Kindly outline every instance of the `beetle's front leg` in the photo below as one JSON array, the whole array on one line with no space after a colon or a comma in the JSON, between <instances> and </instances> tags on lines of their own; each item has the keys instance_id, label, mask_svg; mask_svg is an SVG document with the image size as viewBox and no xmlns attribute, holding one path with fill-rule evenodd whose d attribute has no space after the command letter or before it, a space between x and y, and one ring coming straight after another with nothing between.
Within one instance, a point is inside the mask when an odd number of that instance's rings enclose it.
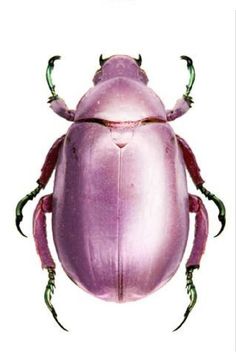
<instances>
[{"instance_id":1,"label":"beetle's front leg","mask_svg":"<svg viewBox=\"0 0 236 363\"><path fill-rule=\"evenodd\" d=\"M191 103L190 100L186 100L184 97L178 100L177 101L173 109L169 110L166 111L167 122L168 121L172 121L186 113L190 108L191 107Z\"/></svg>"},{"instance_id":2,"label":"beetle's front leg","mask_svg":"<svg viewBox=\"0 0 236 363\"><path fill-rule=\"evenodd\" d=\"M56 165L60 149L64 140L65 136L64 134L63 136L56 140L56 141L52 146L49 151L46 157L45 161L41 170L41 174L38 180L37 181L38 185L33 191L28 194L18 202L16 209L16 221L15 219L16 226L18 230L22 235L26 237L22 231L21 232L20 224L23 219L23 214L22 212L23 208L29 200L33 200L41 190L41 189L45 188L46 185L49 180L52 173Z\"/></svg>"},{"instance_id":3,"label":"beetle's front leg","mask_svg":"<svg viewBox=\"0 0 236 363\"><path fill-rule=\"evenodd\" d=\"M173 109L166 112L167 121L171 121L181 116L187 112L191 106L193 102L192 98L190 95L191 90L193 86L195 79L195 70L193 64L192 59L187 56L181 56L181 60L182 59L186 60L188 69L190 74L188 85L186 86L186 90L182 98L177 101Z\"/></svg>"},{"instance_id":4,"label":"beetle's front leg","mask_svg":"<svg viewBox=\"0 0 236 363\"><path fill-rule=\"evenodd\" d=\"M50 107L52 108L54 112L58 114L60 116L70 121L74 121L75 114L75 110L69 110L66 104L63 99L59 98L58 95L55 90L55 85L53 84L52 77L51 75L54 68L54 62L59 59L60 59L60 56L54 56L49 59L48 64L46 71L46 77L47 83L51 93L51 95L49 98Z\"/></svg>"},{"instance_id":5,"label":"beetle's front leg","mask_svg":"<svg viewBox=\"0 0 236 363\"><path fill-rule=\"evenodd\" d=\"M223 230L225 226L226 222L226 212L225 207L223 202L213 194L208 191L205 187L203 187L204 180L202 178L200 173L200 169L197 163L195 156L193 152L187 143L184 139L177 135L176 135L179 145L182 151L184 160L189 173L193 181L196 186L208 199L213 201L216 205L217 206L219 211L218 218L221 223L221 228L217 235L215 237L219 235Z\"/></svg>"},{"instance_id":6,"label":"beetle's front leg","mask_svg":"<svg viewBox=\"0 0 236 363\"><path fill-rule=\"evenodd\" d=\"M74 121L75 113L75 111L68 108L66 104L63 99L59 98L54 99L53 97L51 98L49 98L49 100L50 106L55 113L69 121Z\"/></svg>"}]
</instances>

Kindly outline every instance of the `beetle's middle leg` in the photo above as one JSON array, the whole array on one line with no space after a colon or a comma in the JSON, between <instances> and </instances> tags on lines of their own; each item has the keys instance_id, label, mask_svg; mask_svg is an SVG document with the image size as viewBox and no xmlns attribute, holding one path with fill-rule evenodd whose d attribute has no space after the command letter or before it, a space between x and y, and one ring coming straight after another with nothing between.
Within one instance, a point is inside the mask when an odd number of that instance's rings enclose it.
<instances>
[{"instance_id":1,"label":"beetle's middle leg","mask_svg":"<svg viewBox=\"0 0 236 363\"><path fill-rule=\"evenodd\" d=\"M60 150L65 137L65 135L63 135L63 136L56 140L50 149L46 157L45 161L41 170L41 174L38 180L37 179L38 186L31 192L19 201L16 207L16 221L15 219L17 229L22 235L26 237L22 231L20 227L20 224L23 219L23 214L22 212L24 207L29 200L33 200L41 190L43 187L44 189L46 185L49 180L52 173L56 165L59 153Z\"/></svg>"},{"instance_id":2,"label":"beetle's middle leg","mask_svg":"<svg viewBox=\"0 0 236 363\"><path fill-rule=\"evenodd\" d=\"M190 300L190 302L185 312L183 321L181 323L174 331L178 329L183 325L191 311L196 303L197 299L197 294L196 289L194 285L192 277L194 269L199 268L200 266L200 261L205 249L208 232L208 216L207 211L202 201L199 197L189 194L189 211L196 214L195 221L195 234L194 238L193 247L189 258L186 264L186 274L187 282L186 286L187 290Z\"/></svg>"},{"instance_id":3,"label":"beetle's middle leg","mask_svg":"<svg viewBox=\"0 0 236 363\"><path fill-rule=\"evenodd\" d=\"M54 292L55 286L55 262L54 262L49 249L48 244L46 230L46 220L45 213L52 213L52 194L45 196L41 198L35 210L33 218L33 233L37 251L41 260L42 268L46 268L48 271L48 282L46 288L45 287L44 299L47 306L56 321L62 329L66 330L57 319L57 314L51 302L52 296Z\"/></svg>"},{"instance_id":4,"label":"beetle's middle leg","mask_svg":"<svg viewBox=\"0 0 236 363\"><path fill-rule=\"evenodd\" d=\"M183 157L187 168L190 175L193 181L196 186L208 199L213 201L216 205L217 206L219 211L218 218L221 223L221 228L220 230L215 237L217 237L223 230L225 226L226 222L226 213L224 203L217 197L206 189L203 185L204 181L201 176L200 171L200 169L197 163L195 156L193 152L185 140L177 135L176 135L179 145L183 153Z\"/></svg>"}]
</instances>

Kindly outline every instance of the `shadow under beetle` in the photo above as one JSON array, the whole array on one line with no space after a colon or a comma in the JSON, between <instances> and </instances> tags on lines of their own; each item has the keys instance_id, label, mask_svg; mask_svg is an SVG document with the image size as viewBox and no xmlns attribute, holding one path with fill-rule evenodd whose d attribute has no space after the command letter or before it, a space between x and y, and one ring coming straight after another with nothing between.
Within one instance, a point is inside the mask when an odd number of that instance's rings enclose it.
<instances>
[{"instance_id":1,"label":"shadow under beetle","mask_svg":"<svg viewBox=\"0 0 236 363\"><path fill-rule=\"evenodd\" d=\"M21 234L20 223L23 219L22 210L25 204L36 196L46 185L54 169L56 170L53 193L41 198L35 210L33 218L33 233L37 251L41 260L42 267L48 269L48 281L44 296L46 304L59 325L66 330L60 323L51 301L55 286L55 265L49 249L46 234L46 213L52 213L52 223L53 237L59 259L66 273L75 283L86 291L102 299L119 302L135 300L143 297L164 285L176 273L184 253L189 233L189 212L195 213L195 232L192 250L186 265L187 290L190 300L182 322L175 330L180 328L196 303L197 295L192 277L194 269L199 268L201 258L204 251L208 233L208 216L202 200L197 196L188 193L185 169L187 169L195 185L206 197L217 205L221 224L220 235L225 225L225 208L223 203L203 186L204 181L194 155L185 140L175 134L168 123L187 112L193 102L190 94L195 78L195 72L192 60L186 56L180 57L186 61L190 76L186 91L182 98L177 101L173 109L166 111L162 102L152 89L147 87L148 78L141 66L142 61L141 56L137 59L122 55L117 55L104 59L100 56L100 67L93 78L94 86L82 97L75 110L70 110L62 99L57 96L51 76L55 61L59 56L52 57L48 63L46 78L52 95L48 100L54 112L73 123L66 134L59 138L52 146L47 155L38 180L38 187L17 203L16 211L16 225Z\"/></svg>"}]
</instances>

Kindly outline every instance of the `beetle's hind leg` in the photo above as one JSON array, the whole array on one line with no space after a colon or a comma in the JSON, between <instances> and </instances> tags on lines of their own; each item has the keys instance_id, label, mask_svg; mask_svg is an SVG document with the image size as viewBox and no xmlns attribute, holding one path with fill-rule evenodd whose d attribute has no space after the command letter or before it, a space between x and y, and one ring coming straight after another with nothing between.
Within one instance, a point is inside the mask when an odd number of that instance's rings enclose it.
<instances>
[{"instance_id":1,"label":"beetle's hind leg","mask_svg":"<svg viewBox=\"0 0 236 363\"><path fill-rule=\"evenodd\" d=\"M54 292L55 288L55 277L56 271L55 273L55 268L47 268L48 272L48 282L45 289L44 295L44 299L46 304L48 308L52 314L57 323L63 330L68 331L58 320L56 311L52 304L51 299L52 301L52 296Z\"/></svg>"},{"instance_id":2,"label":"beetle's hind leg","mask_svg":"<svg viewBox=\"0 0 236 363\"><path fill-rule=\"evenodd\" d=\"M176 328L172 331L176 331L184 324L197 301L197 292L192 278L193 272L196 267L192 267L190 268L186 268L186 281L187 279L186 285L187 293L189 296L190 302L184 314L184 318L177 328Z\"/></svg>"},{"instance_id":3,"label":"beetle's hind leg","mask_svg":"<svg viewBox=\"0 0 236 363\"><path fill-rule=\"evenodd\" d=\"M199 197L189 194L189 211L196 214L195 221L195 233L193 245L191 253L186 265L186 274L187 282L186 286L187 290L190 300L190 302L185 312L183 321L181 323L174 331L178 330L184 323L187 319L189 315L196 303L197 299L197 294L196 289L194 285L192 277L194 269L199 268L200 266L200 261L205 249L208 232L208 215L204 205L202 201Z\"/></svg>"},{"instance_id":4,"label":"beetle's hind leg","mask_svg":"<svg viewBox=\"0 0 236 363\"><path fill-rule=\"evenodd\" d=\"M46 304L51 313L58 324L62 329L66 330L60 322L58 321L57 314L51 302L52 298L55 288L55 264L52 258L48 245L46 230L46 218L45 214L52 212L52 194L45 196L41 198L35 210L33 220L33 233L37 251L41 260L42 268L46 268L48 271L48 282L45 289L44 298Z\"/></svg>"}]
</instances>

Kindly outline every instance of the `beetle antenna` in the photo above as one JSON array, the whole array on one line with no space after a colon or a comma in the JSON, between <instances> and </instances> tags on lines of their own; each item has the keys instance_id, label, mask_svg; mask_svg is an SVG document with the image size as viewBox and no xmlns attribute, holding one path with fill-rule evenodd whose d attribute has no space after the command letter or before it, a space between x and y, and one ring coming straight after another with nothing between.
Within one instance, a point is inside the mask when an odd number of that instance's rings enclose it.
<instances>
[{"instance_id":1,"label":"beetle antenna","mask_svg":"<svg viewBox=\"0 0 236 363\"><path fill-rule=\"evenodd\" d=\"M53 293L54 293L55 287L55 275L56 273L54 268L47 268L48 272L48 282L45 289L44 298L46 304L51 313L52 313L53 317L57 323L63 330L68 331L58 320L56 311L53 306L51 302Z\"/></svg>"},{"instance_id":2,"label":"beetle antenna","mask_svg":"<svg viewBox=\"0 0 236 363\"><path fill-rule=\"evenodd\" d=\"M192 276L193 272L196 267L187 267L186 272L187 283L186 284L187 294L189 295L190 301L190 302L185 312L183 321L178 325L178 327L173 330L173 332L176 331L184 324L193 308L195 306L197 299L197 294L196 289L194 283L193 285Z\"/></svg>"},{"instance_id":3,"label":"beetle antenna","mask_svg":"<svg viewBox=\"0 0 236 363\"><path fill-rule=\"evenodd\" d=\"M186 84L186 91L184 95L183 94L184 99L189 103L190 107L192 102L193 103L192 97L190 96L189 96L193 86L195 79L195 68L194 68L192 59L189 57L184 55L180 57L180 58L187 61L187 67L189 71L190 75L189 82L187 86Z\"/></svg>"},{"instance_id":4,"label":"beetle antenna","mask_svg":"<svg viewBox=\"0 0 236 363\"><path fill-rule=\"evenodd\" d=\"M16 207L16 218L15 220L16 226L19 232L25 237L27 237L22 231L20 227L20 224L23 219L23 214L22 212L23 208L25 205L29 200L33 200L43 187L42 185L38 185L33 191L28 194L23 198L19 201Z\"/></svg>"},{"instance_id":5,"label":"beetle antenna","mask_svg":"<svg viewBox=\"0 0 236 363\"><path fill-rule=\"evenodd\" d=\"M213 194L206 189L203 185L201 185L197 187L208 199L208 200L212 200L215 203L219 210L218 219L221 223L221 227L220 231L213 237L216 237L220 235L224 229L226 222L226 210L223 202Z\"/></svg>"},{"instance_id":6,"label":"beetle antenna","mask_svg":"<svg viewBox=\"0 0 236 363\"><path fill-rule=\"evenodd\" d=\"M53 96L49 97L49 102L50 102L57 99L58 97L58 96L55 90L55 85L53 83L51 75L54 68L54 62L62 57L58 56L54 56L49 59L48 64L46 71L46 77L47 83L52 95Z\"/></svg>"}]
</instances>

